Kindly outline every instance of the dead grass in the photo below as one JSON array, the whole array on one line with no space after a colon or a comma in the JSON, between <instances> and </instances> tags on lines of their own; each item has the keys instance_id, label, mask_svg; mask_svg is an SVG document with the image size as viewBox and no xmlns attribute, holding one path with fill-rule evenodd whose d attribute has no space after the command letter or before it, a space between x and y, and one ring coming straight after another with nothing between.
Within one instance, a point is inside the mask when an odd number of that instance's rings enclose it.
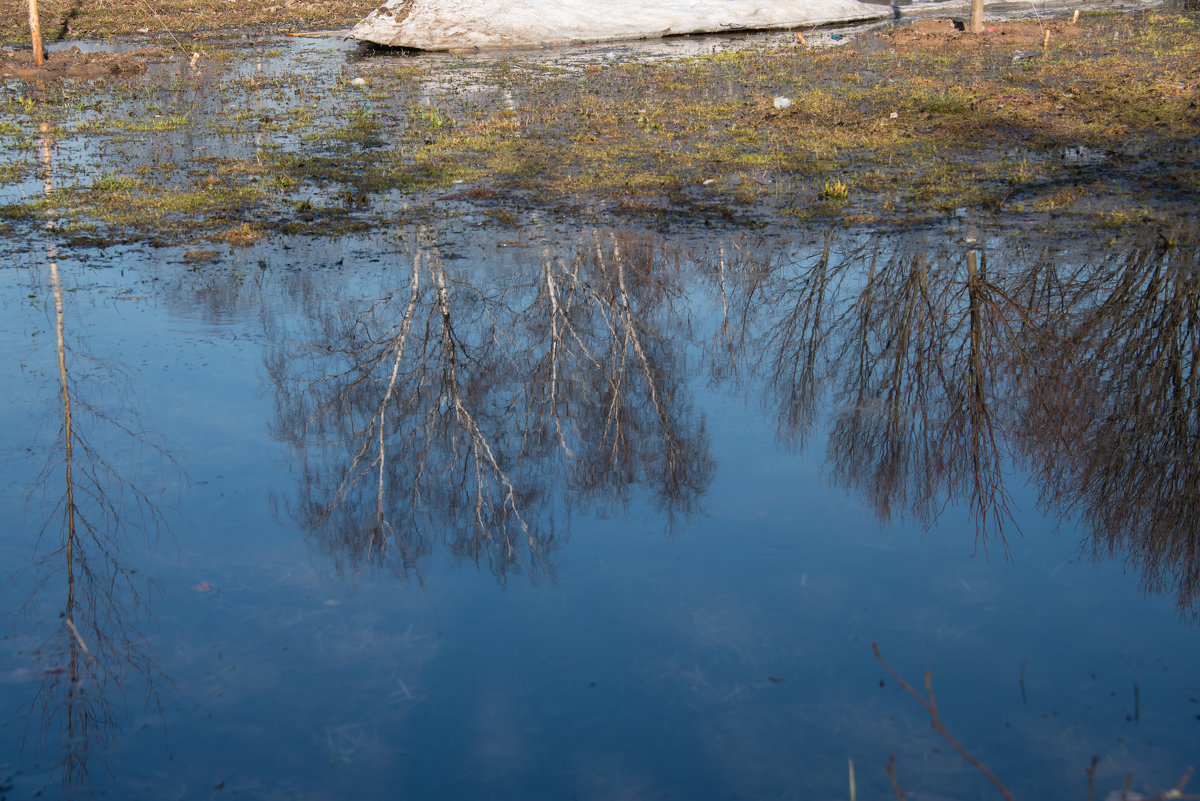
<instances>
[{"instance_id":1,"label":"dead grass","mask_svg":"<svg viewBox=\"0 0 1200 801\"><path fill-rule=\"evenodd\" d=\"M38 6L44 38L49 41L77 38L96 38L137 35L145 29L147 36L167 36L167 30L176 35L230 31L295 31L346 28L364 17L379 4L373 0L39 0ZM23 1L0 3L0 42L27 42L28 32L27 6Z\"/></svg>"}]
</instances>

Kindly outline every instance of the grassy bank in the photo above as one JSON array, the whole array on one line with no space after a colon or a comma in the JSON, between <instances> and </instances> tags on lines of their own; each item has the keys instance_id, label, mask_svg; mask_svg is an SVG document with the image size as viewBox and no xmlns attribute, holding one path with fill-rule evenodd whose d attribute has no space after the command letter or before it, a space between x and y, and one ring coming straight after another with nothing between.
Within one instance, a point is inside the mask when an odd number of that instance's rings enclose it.
<instances>
[{"instance_id":1,"label":"grassy bank","mask_svg":"<svg viewBox=\"0 0 1200 801\"><path fill-rule=\"evenodd\" d=\"M52 217L64 231L132 239L252 241L255 232L283 229L329 231L403 219L481 212L503 224L531 207L572 216L750 224L820 220L849 225L904 226L958 217L1039 219L1082 230L1168 223L1194 209L1200 189L1200 16L1161 11L1134 15L1085 15L1078 21L999 23L980 38L959 33L947 19L866 34L839 48L819 51L775 36L771 46L681 60L565 63L521 53L495 59L320 54L305 68L288 68L289 51L207 46L198 69L183 60L145 76L107 84L28 86L0 105L1 181L16 185L44 171L38 148L52 139L55 152L87 153L69 174L61 171L51 193L21 198L0 210L13 226ZM263 69L263 58L285 65Z\"/></svg>"}]
</instances>

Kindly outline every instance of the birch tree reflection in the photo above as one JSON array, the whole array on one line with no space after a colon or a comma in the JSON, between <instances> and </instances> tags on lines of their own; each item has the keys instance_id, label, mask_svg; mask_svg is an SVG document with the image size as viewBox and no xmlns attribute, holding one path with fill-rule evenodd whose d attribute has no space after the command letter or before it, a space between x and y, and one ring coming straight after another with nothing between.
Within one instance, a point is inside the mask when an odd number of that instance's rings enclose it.
<instances>
[{"instance_id":1,"label":"birch tree reflection","mask_svg":"<svg viewBox=\"0 0 1200 801\"><path fill-rule=\"evenodd\" d=\"M487 565L501 580L513 570L541 571L560 537L560 522L576 503L626 498L632 485L644 486L667 510L692 510L710 481L711 461L702 421L691 407L680 376L678 344L658 329L671 314L665 257L633 239L594 233L581 237L573 252L545 251L539 261L505 284L486 289L468 280L469 268L452 270L431 236L423 233L410 247L406 286L358 309L342 307L314 292L303 295L303 319L294 331L275 330L276 348L267 363L278 400L274 431L301 454L301 489L292 513L342 568L357 570L369 565L389 565L401 575L416 571L440 541L457 557Z\"/></svg>"},{"instance_id":2,"label":"birch tree reflection","mask_svg":"<svg viewBox=\"0 0 1200 801\"><path fill-rule=\"evenodd\" d=\"M685 351L680 342L684 321L675 314L674 303L681 300L678 254L663 254L662 238L605 236L593 230L569 268L561 261L560 280L578 299L579 322L568 331L579 353L572 366L575 447L563 447L564 454L574 454L572 488L598 504L628 500L630 487L644 485L669 514L693 512L711 480L713 465L703 420L690 406L683 386L686 373ZM553 329L534 349L547 352L553 345ZM536 375L525 384L533 395L541 391ZM526 320L540 317L533 307L525 313Z\"/></svg>"}]
</instances>

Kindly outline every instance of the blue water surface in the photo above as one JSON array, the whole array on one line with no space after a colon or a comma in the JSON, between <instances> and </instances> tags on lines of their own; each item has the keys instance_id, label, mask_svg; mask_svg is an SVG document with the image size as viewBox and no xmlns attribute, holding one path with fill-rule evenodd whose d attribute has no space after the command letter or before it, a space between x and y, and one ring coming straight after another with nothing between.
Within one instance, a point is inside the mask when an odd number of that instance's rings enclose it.
<instances>
[{"instance_id":1,"label":"blue water surface","mask_svg":"<svg viewBox=\"0 0 1200 801\"><path fill-rule=\"evenodd\" d=\"M840 799L893 796L888 761L908 798L1001 798L999 791L929 725L930 714L876 660L871 643L918 692L928 669L946 730L1021 799L1086 798L1093 756L1097 798L1130 787L1148 795L1173 787L1195 758L1200 735L1199 645L1179 542L1195 541L1195 517L1110 547L1095 523L1113 513L1070 476L1102 473L1110 458L1087 424L1121 391L1092 366L1090 407L1067 348L1121 280L1113 264L1186 277L1188 254L1147 255L1133 243L1097 260L1068 250L1028 253L1001 236L980 247L989 281L1022 311L971 300L978 286L963 245L922 235L681 234L529 223L518 243L463 225L321 240L278 238L193 261L179 248L58 249L13 255L0 273L2 601L0 663L0 794L7 798L568 799ZM1097 277L1063 290L1054 316L1019 292L1047 260ZM56 298L60 298L72 417L75 536L69 530ZM980 376L993 439L964 437L962 383ZM922 325L891 327L918 271L927 269ZM972 311L1008 322L989 330L972 372L951 357L969 351ZM975 491L967 465L992 464L1007 502ZM881 353L869 393L853 378ZM1148 462L1124 475L1144 474L1192 467ZM889 419L906 432L862 444ZM378 495L378 442L384 442L386 492ZM1193 331L1177 344L1194 361ZM403 354L394 354L412 300Z\"/></svg>"}]
</instances>

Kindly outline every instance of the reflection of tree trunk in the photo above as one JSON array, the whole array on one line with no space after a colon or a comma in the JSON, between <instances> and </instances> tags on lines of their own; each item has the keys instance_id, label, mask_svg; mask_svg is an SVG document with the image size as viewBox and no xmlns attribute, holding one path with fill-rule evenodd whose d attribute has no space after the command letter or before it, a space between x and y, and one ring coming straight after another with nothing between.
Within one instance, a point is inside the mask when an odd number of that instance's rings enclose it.
<instances>
[{"instance_id":1,"label":"reflection of tree trunk","mask_svg":"<svg viewBox=\"0 0 1200 801\"><path fill-rule=\"evenodd\" d=\"M966 392L950 419L947 429L949 440L962 450L951 453L947 461L950 470L963 470L971 486L970 495L976 520L985 523L990 515L998 531L1011 516L1008 506L1008 494L1004 488L1001 467L1002 456L997 439L990 407L996 365L995 361L1002 354L986 351L987 346L994 343L985 326L997 322L990 314L1000 312L991 302L990 288L980 272L979 251L972 247L967 254L967 275L968 335L967 339Z\"/></svg>"},{"instance_id":2,"label":"reflection of tree trunk","mask_svg":"<svg viewBox=\"0 0 1200 801\"><path fill-rule=\"evenodd\" d=\"M49 563L55 571L65 565L67 597L61 616L65 630L54 639L64 644L43 654L48 668L32 707L40 709L40 717L44 744L63 748L59 761L65 797L71 797L88 782L88 752L94 740L104 740L117 723L109 693L121 691L130 670L146 680L148 700L155 697L152 679L157 670L142 649L141 638L125 615L137 612L142 602L130 571L119 560L117 540L121 535L121 507L108 494L107 482L119 487L117 494L140 508L142 521L161 519L145 494L103 461L84 437L79 417L92 421L106 419L101 411L78 399L70 372L63 284L55 245L51 243L47 250L48 278L55 311L56 353L61 411L60 446L63 488L55 513L62 515L59 545L50 556L34 555L39 570ZM53 142L49 123L41 124L39 145L43 170L43 190L46 195L53 193ZM40 476L49 483L56 474L57 457ZM127 434L132 430L120 421L107 419ZM44 226L52 242L54 223L48 219ZM51 734L59 734L62 742L50 743ZM150 445L146 450L162 452Z\"/></svg>"},{"instance_id":3,"label":"reflection of tree trunk","mask_svg":"<svg viewBox=\"0 0 1200 801\"><path fill-rule=\"evenodd\" d=\"M366 469L375 469L377 473L376 492L373 518L365 528L364 555L367 559L384 558L392 531L386 515L388 490L387 471L387 427L389 407L395 395L406 343L410 332L420 290L421 261L419 255L414 257L410 285L410 297L398 328L394 331L380 354L380 363L385 364L390 357L391 366L384 392L373 417L368 424L361 449L356 453L330 503L331 507L343 503L352 486L353 478L358 475L361 464L374 444L377 448L372 461L367 463Z\"/></svg>"},{"instance_id":4,"label":"reflection of tree trunk","mask_svg":"<svg viewBox=\"0 0 1200 801\"><path fill-rule=\"evenodd\" d=\"M68 589L68 609L66 623L74 637L86 652L87 647L74 623L75 595L76 510L73 473L74 467L74 436L64 328L64 312L63 293L55 247L51 245L48 251L49 276L54 300L57 357L62 403L66 532L65 554L67 567ZM44 179L44 194L49 195L53 192L53 176L52 145L49 123L41 123L40 149L43 161ZM36 0L31 0L31 17L36 17ZM47 220L46 227L50 231L54 224ZM74 669L74 649L72 649L72 660Z\"/></svg>"},{"instance_id":5,"label":"reflection of tree trunk","mask_svg":"<svg viewBox=\"0 0 1200 801\"><path fill-rule=\"evenodd\" d=\"M731 255L741 249L733 245L720 247L716 269L717 290L721 305L720 325L712 340L710 352L711 374L716 381L728 378L739 379L748 367L748 339L752 330L752 321L760 306L760 293L773 291L764 287L770 286L775 272L764 269L762 265L739 262L731 263Z\"/></svg>"},{"instance_id":6,"label":"reflection of tree trunk","mask_svg":"<svg viewBox=\"0 0 1200 801\"><path fill-rule=\"evenodd\" d=\"M79 714L73 699L81 686L80 650L90 661L91 654L75 623L77 607L75 562L78 554L73 454L74 436L64 334L63 294L57 264L52 255L49 267L56 314L56 338L63 413L65 508L65 553L68 595L65 610L65 622L71 636L68 643L70 687L68 693L66 717L68 742L81 743L84 749L83 754L69 749L63 781L73 786L86 777L86 748L88 736L87 713Z\"/></svg>"},{"instance_id":7,"label":"reflection of tree trunk","mask_svg":"<svg viewBox=\"0 0 1200 801\"><path fill-rule=\"evenodd\" d=\"M453 410L454 432L465 434L475 485L473 512L475 524L475 543L469 550L477 553L478 544L492 535L490 523L497 512L488 487L494 479L503 488L498 519L507 519L510 514L525 535L532 554L537 554L539 544L530 534L529 527L522 518L517 505L516 490L510 478L499 463L486 436L465 402L464 389L461 382L459 358L459 341L455 335L445 265L440 257L434 257L430 264L435 287L435 304L441 320L440 336L443 362L443 384L441 401ZM504 559L509 562L517 557L517 552L506 533L503 539ZM457 439L457 433L452 433L452 438Z\"/></svg>"}]
</instances>

